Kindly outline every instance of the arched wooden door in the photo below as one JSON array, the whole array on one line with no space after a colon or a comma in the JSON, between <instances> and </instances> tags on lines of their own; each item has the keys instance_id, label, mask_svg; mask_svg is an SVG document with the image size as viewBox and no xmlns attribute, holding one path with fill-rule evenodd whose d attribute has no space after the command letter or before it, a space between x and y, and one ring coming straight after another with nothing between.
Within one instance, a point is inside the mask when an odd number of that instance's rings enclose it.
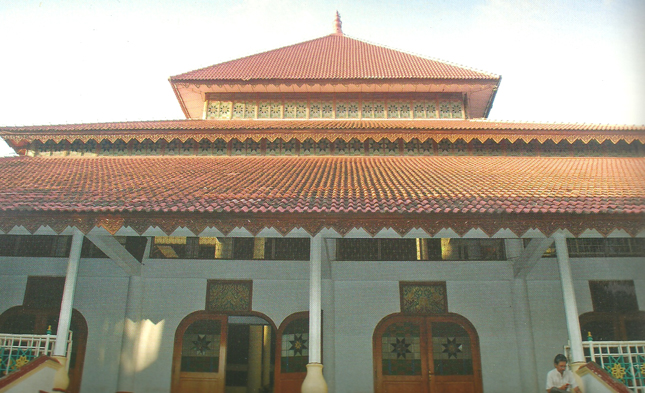
<instances>
[{"instance_id":1,"label":"arched wooden door","mask_svg":"<svg viewBox=\"0 0 645 393\"><path fill-rule=\"evenodd\" d=\"M387 317L378 324L373 337L375 388L376 393L482 393L481 370L478 337L474 328L465 318L452 314L437 316L416 316L396 315Z\"/></svg>"},{"instance_id":2,"label":"arched wooden door","mask_svg":"<svg viewBox=\"0 0 645 393\"><path fill-rule=\"evenodd\" d=\"M176 330L173 357L171 393L225 393L225 376L227 329L227 316L204 312L198 312L185 317Z\"/></svg>"},{"instance_id":3,"label":"arched wooden door","mask_svg":"<svg viewBox=\"0 0 645 393\"><path fill-rule=\"evenodd\" d=\"M292 314L283 321L278 330L277 337L275 369L275 393L300 393L302 384L306 376L306 366L308 362L309 334L309 312L304 311Z\"/></svg>"}]
</instances>

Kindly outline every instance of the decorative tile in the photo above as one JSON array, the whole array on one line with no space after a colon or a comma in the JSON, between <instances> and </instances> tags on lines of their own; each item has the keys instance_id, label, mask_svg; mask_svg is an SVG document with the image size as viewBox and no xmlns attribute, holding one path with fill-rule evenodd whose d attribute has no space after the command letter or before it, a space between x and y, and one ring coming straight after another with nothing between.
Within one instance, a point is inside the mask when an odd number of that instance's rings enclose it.
<instances>
[{"instance_id":1,"label":"decorative tile","mask_svg":"<svg viewBox=\"0 0 645 393\"><path fill-rule=\"evenodd\" d=\"M432 139L428 139L424 141L419 143L419 154L423 156L434 155L434 144Z\"/></svg>"},{"instance_id":2,"label":"decorative tile","mask_svg":"<svg viewBox=\"0 0 645 393\"><path fill-rule=\"evenodd\" d=\"M256 156L261 155L261 143L253 140L249 138L245 141L246 149L246 155L252 156Z\"/></svg>"},{"instance_id":3,"label":"decorative tile","mask_svg":"<svg viewBox=\"0 0 645 393\"><path fill-rule=\"evenodd\" d=\"M336 141L334 141L334 154L337 155L348 155L348 144L345 140L341 139L336 139Z\"/></svg>"},{"instance_id":4,"label":"decorative tile","mask_svg":"<svg viewBox=\"0 0 645 393\"><path fill-rule=\"evenodd\" d=\"M186 156L191 155L195 155L195 142L193 139L189 139L182 143L181 149L181 153L179 154Z\"/></svg>"},{"instance_id":5,"label":"decorative tile","mask_svg":"<svg viewBox=\"0 0 645 393\"><path fill-rule=\"evenodd\" d=\"M322 138L316 145L316 154L319 155L330 155L331 153L331 144L328 139Z\"/></svg>"},{"instance_id":6,"label":"decorative tile","mask_svg":"<svg viewBox=\"0 0 645 393\"><path fill-rule=\"evenodd\" d=\"M415 156L419 154L419 140L416 138L404 143L404 155Z\"/></svg>"},{"instance_id":7,"label":"decorative tile","mask_svg":"<svg viewBox=\"0 0 645 393\"><path fill-rule=\"evenodd\" d=\"M219 156L228 155L228 145L226 141L224 139L218 138L213 143L213 154Z\"/></svg>"},{"instance_id":8,"label":"decorative tile","mask_svg":"<svg viewBox=\"0 0 645 393\"><path fill-rule=\"evenodd\" d=\"M364 143L359 140L355 138L351 139L348 145L348 150L350 155L365 155L365 147Z\"/></svg>"},{"instance_id":9,"label":"decorative tile","mask_svg":"<svg viewBox=\"0 0 645 393\"><path fill-rule=\"evenodd\" d=\"M401 299L401 311L405 313L418 314L439 314L447 312L446 288L445 283L400 283Z\"/></svg>"},{"instance_id":10,"label":"decorative tile","mask_svg":"<svg viewBox=\"0 0 645 393\"><path fill-rule=\"evenodd\" d=\"M209 156L213 154L213 143L209 141L210 140L204 138L199 142L198 151L198 155L203 156Z\"/></svg>"},{"instance_id":11,"label":"decorative tile","mask_svg":"<svg viewBox=\"0 0 645 393\"><path fill-rule=\"evenodd\" d=\"M313 139L309 138L304 140L301 144L300 149L300 155L304 156L311 155L315 155L316 153L316 144Z\"/></svg>"},{"instance_id":12,"label":"decorative tile","mask_svg":"<svg viewBox=\"0 0 645 393\"><path fill-rule=\"evenodd\" d=\"M252 299L252 281L236 281L214 280L208 280L207 287L206 310L211 311L223 312L244 311L251 311Z\"/></svg>"},{"instance_id":13,"label":"decorative tile","mask_svg":"<svg viewBox=\"0 0 645 393\"><path fill-rule=\"evenodd\" d=\"M451 155L453 151L453 145L448 139L444 139L439 142L437 146L438 148L438 154L441 155Z\"/></svg>"},{"instance_id":14,"label":"decorative tile","mask_svg":"<svg viewBox=\"0 0 645 393\"><path fill-rule=\"evenodd\" d=\"M231 145L231 155L235 156L244 155L246 154L246 147L244 142L240 141L237 139L233 139L230 141Z\"/></svg>"},{"instance_id":15,"label":"decorative tile","mask_svg":"<svg viewBox=\"0 0 645 393\"><path fill-rule=\"evenodd\" d=\"M275 156L280 155L281 151L282 139L279 138L273 141L267 141L266 144L266 155Z\"/></svg>"},{"instance_id":16,"label":"decorative tile","mask_svg":"<svg viewBox=\"0 0 645 393\"><path fill-rule=\"evenodd\" d=\"M180 153L183 147L183 143L178 139L174 139L166 145L165 151L164 155L175 156L180 155Z\"/></svg>"},{"instance_id":17,"label":"decorative tile","mask_svg":"<svg viewBox=\"0 0 645 393\"><path fill-rule=\"evenodd\" d=\"M286 142L283 142L282 147L282 155L291 156L296 155L297 153L297 144L298 144L296 139L292 139Z\"/></svg>"}]
</instances>

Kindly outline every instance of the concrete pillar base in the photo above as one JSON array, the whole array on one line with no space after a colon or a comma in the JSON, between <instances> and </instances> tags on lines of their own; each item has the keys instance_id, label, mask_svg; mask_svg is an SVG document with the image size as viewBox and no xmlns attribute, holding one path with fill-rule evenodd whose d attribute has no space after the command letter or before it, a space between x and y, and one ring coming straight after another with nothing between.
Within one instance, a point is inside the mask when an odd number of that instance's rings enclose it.
<instances>
[{"instance_id":1,"label":"concrete pillar base","mask_svg":"<svg viewBox=\"0 0 645 393\"><path fill-rule=\"evenodd\" d=\"M70 382L66 365L67 361L67 357L56 356L52 356L55 360L59 362L62 366L56 373L54 377L53 391L58 392L66 392Z\"/></svg>"},{"instance_id":2,"label":"concrete pillar base","mask_svg":"<svg viewBox=\"0 0 645 393\"><path fill-rule=\"evenodd\" d=\"M569 367L580 390L584 393L584 385L581 376L577 373L578 369L586 364L585 362L573 362L569 364Z\"/></svg>"},{"instance_id":3,"label":"concrete pillar base","mask_svg":"<svg viewBox=\"0 0 645 393\"><path fill-rule=\"evenodd\" d=\"M323 365L319 363L311 363L306 365L307 373L304 381L301 388L301 393L327 393L328 389L327 385L322 373Z\"/></svg>"}]
</instances>

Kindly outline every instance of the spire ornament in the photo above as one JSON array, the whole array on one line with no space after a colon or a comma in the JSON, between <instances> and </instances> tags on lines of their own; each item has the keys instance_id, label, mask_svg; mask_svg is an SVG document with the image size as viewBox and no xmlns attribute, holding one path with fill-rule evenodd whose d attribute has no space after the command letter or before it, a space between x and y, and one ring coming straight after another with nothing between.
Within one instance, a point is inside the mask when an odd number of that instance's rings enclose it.
<instances>
[{"instance_id":1,"label":"spire ornament","mask_svg":"<svg viewBox=\"0 0 645 393\"><path fill-rule=\"evenodd\" d=\"M334 23L334 34L337 35L343 35L342 28L342 23L340 17L340 15L338 11L336 11L336 15Z\"/></svg>"}]
</instances>

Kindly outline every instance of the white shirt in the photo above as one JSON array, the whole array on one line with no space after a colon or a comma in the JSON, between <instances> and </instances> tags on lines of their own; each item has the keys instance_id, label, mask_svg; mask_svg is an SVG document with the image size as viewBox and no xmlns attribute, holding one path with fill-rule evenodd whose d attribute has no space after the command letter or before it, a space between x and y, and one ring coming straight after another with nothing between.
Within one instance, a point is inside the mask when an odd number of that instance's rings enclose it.
<instances>
[{"instance_id":1,"label":"white shirt","mask_svg":"<svg viewBox=\"0 0 645 393\"><path fill-rule=\"evenodd\" d=\"M559 388L567 383L570 384L570 390L578 386L576 382L572 372L568 369L562 374L555 368L547 374L546 385L546 391L554 387Z\"/></svg>"}]
</instances>

